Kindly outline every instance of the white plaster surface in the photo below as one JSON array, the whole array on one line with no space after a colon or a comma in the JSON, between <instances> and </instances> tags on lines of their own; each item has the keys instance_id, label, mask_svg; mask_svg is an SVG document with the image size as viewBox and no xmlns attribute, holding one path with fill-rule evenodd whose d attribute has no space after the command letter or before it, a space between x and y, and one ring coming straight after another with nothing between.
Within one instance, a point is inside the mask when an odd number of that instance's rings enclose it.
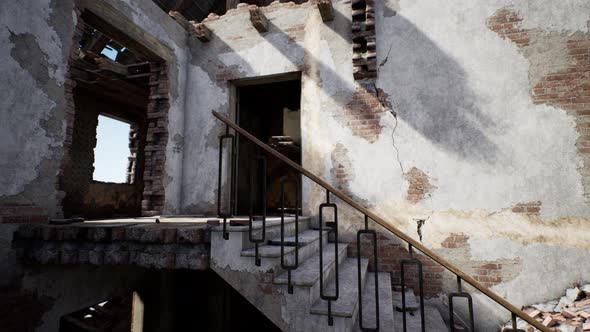
<instances>
[{"instance_id":1,"label":"white plaster surface","mask_svg":"<svg viewBox=\"0 0 590 332\"><path fill-rule=\"evenodd\" d=\"M215 204L217 196L214 188L217 188L217 163L219 151L217 144L211 146L207 141L211 130L218 122L211 114L211 110L217 110L228 103L227 91L217 86L202 68L194 65L190 65L189 79L187 89L185 137L186 141L185 148L183 188L183 209L192 204ZM213 142L218 142L216 137Z\"/></svg>"},{"instance_id":2,"label":"white plaster surface","mask_svg":"<svg viewBox=\"0 0 590 332\"><path fill-rule=\"evenodd\" d=\"M379 12L377 28L380 62L384 60L389 46L393 45L387 63L381 68L378 83L391 97L399 122L395 137L405 171L414 166L426 172L433 180L436 187L430 203L435 210L470 210L481 208L493 211L513 206L518 202L543 201L541 212L544 219L564 216L586 216L589 211L584 199L581 177L577 169L582 164L575 147L577 135L574 120L563 111L546 105L534 105L530 97L529 63L511 42L502 39L486 27L486 19L507 4L501 1L454 1L443 6L433 6L430 1L402 1L387 4L400 9L396 16L386 17ZM357 178L351 186L360 195L377 203L381 200L399 199L399 188L408 188L401 173L395 170L397 163L392 146L390 121L377 143L360 147L354 151ZM384 165L379 177L361 176L376 165ZM531 8L522 15L527 18L546 15ZM552 13L558 17L571 12L571 8L566 6ZM379 157L378 162L367 158L361 151ZM565 19L559 28L570 29Z\"/></svg>"}]
</instances>

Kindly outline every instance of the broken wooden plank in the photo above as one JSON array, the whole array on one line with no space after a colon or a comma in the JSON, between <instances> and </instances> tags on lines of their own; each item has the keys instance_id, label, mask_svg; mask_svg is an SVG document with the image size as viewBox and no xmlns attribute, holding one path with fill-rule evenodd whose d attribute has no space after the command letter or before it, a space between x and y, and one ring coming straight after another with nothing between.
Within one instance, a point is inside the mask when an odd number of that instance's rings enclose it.
<instances>
[{"instance_id":1,"label":"broken wooden plank","mask_svg":"<svg viewBox=\"0 0 590 332\"><path fill-rule=\"evenodd\" d=\"M169 11L169 16L171 17L185 29L185 30L190 31L191 26L189 22L180 12L176 11Z\"/></svg>"},{"instance_id":2,"label":"broken wooden plank","mask_svg":"<svg viewBox=\"0 0 590 332\"><path fill-rule=\"evenodd\" d=\"M94 59L98 66L99 70L103 71L107 71L120 75L126 76L128 73L127 67L124 65L115 62L107 58L105 58L99 57Z\"/></svg>"},{"instance_id":3,"label":"broken wooden plank","mask_svg":"<svg viewBox=\"0 0 590 332\"><path fill-rule=\"evenodd\" d=\"M259 33L263 33L268 31L268 20L264 15L260 8L259 8L255 6L250 6L249 10L250 14L250 21L251 21L253 25Z\"/></svg>"},{"instance_id":4,"label":"broken wooden plank","mask_svg":"<svg viewBox=\"0 0 590 332\"><path fill-rule=\"evenodd\" d=\"M550 315L543 320L542 325L546 326L547 327L551 327L555 326L558 322L559 321L555 319Z\"/></svg>"},{"instance_id":5,"label":"broken wooden plank","mask_svg":"<svg viewBox=\"0 0 590 332\"><path fill-rule=\"evenodd\" d=\"M209 42L211 39L212 32L211 31L204 23L197 23L193 21L191 21L192 26L191 33L198 39L202 42Z\"/></svg>"},{"instance_id":6,"label":"broken wooden plank","mask_svg":"<svg viewBox=\"0 0 590 332\"><path fill-rule=\"evenodd\" d=\"M333 7L332 2L331 0L320 0L317 2L317 6L320 12L323 22L328 22L333 20L334 18L334 11Z\"/></svg>"},{"instance_id":7,"label":"broken wooden plank","mask_svg":"<svg viewBox=\"0 0 590 332\"><path fill-rule=\"evenodd\" d=\"M573 305L577 308L578 308L588 305L590 305L590 298L579 302L577 302Z\"/></svg>"},{"instance_id":8,"label":"broken wooden plank","mask_svg":"<svg viewBox=\"0 0 590 332\"><path fill-rule=\"evenodd\" d=\"M567 309L563 309L562 313L564 317L570 318L574 318L577 317L577 313L574 312Z\"/></svg>"}]
</instances>

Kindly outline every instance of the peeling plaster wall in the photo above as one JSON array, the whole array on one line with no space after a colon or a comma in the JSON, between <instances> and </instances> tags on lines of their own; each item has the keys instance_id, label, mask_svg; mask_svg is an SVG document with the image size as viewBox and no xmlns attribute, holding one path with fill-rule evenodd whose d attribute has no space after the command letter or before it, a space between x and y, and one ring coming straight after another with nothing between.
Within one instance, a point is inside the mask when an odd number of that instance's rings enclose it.
<instances>
[{"instance_id":1,"label":"peeling plaster wall","mask_svg":"<svg viewBox=\"0 0 590 332\"><path fill-rule=\"evenodd\" d=\"M187 104L186 143L184 171L183 208L186 213L215 212L218 145L217 137L223 127L209 115L212 109L229 115L233 110L229 80L302 70L302 132L303 166L338 186L332 155L342 145L347 151L346 174L355 174L343 183L348 193L407 233L417 238L415 219L425 219L423 243L459 266L478 263L511 262L498 282L491 287L517 305L556 298L574 281L590 281L590 270L579 268L590 249L587 239L590 235L589 210L580 173L583 162L575 147L578 134L574 117L556 107L534 103L531 97L532 80L559 66L560 60L552 61L553 55L563 53L551 39L556 34L587 33L590 7L587 2L575 0L555 4L548 1L515 2L494 0L460 1L440 7L427 0L376 1L378 63L382 63L376 84L389 99L398 119L386 113L380 117L381 134L372 142L356 135L345 120L345 108L360 85L353 79L350 15L350 4L335 2L336 19L324 24L316 13L301 7L263 8L272 25L269 32L261 35L251 27L247 10L238 9L205 24L214 32L211 43L193 45ZM547 30L547 42L525 51L543 53L534 64L510 41L504 40L486 26L486 20L498 10L511 4L524 16L523 28ZM304 182L305 214L317 216L317 205L325 200L325 192L309 182ZM344 239L361 223L362 217L342 206L340 219ZM466 252L443 248L442 244L451 233L465 234L469 239ZM305 24L304 39L298 43L288 43L282 33L301 21ZM482 331L505 319L507 314L495 308L495 315L482 322ZM533 207L535 213L515 213L529 202L540 202ZM413 169L419 170L419 178L410 176ZM421 182L428 184L428 190L419 190ZM407 201L411 194L417 201Z\"/></svg>"},{"instance_id":2,"label":"peeling plaster wall","mask_svg":"<svg viewBox=\"0 0 590 332\"><path fill-rule=\"evenodd\" d=\"M509 259L518 260L503 280L491 288L518 306L559 297L573 282L590 281L590 270L585 268L590 247L587 240L590 235L589 206L585 199L581 168L583 163L576 146L578 134L574 117L563 109L533 102L531 92L536 80L559 67L565 43L554 42L558 33L568 36L587 32L590 18L590 3L583 1L565 1L558 4L550 1L456 1L440 7L427 0L409 1L377 1L378 64L387 61L380 67L377 84L388 96L398 117L396 131L392 133L396 120L391 116L381 121L387 123L379 140L372 144L346 145L353 160L355 179L349 184L352 192L369 200L376 212L407 233L416 236L416 218L425 219L423 243L461 267L466 260L493 262ZM501 38L486 26L486 20L504 6L513 6L523 19L522 27L542 30L547 37L532 40L526 54L510 41ZM412 207L404 196L410 184L404 176L413 166L423 171L435 188L416 206ZM470 254L465 258L453 250L444 249L441 245L451 232L469 236ZM522 202L542 202L539 215L514 213L511 209ZM490 304L495 316L481 323L481 330L492 330L507 314ZM392 136L399 151L397 158ZM481 311L480 317L490 315Z\"/></svg>"},{"instance_id":3,"label":"peeling plaster wall","mask_svg":"<svg viewBox=\"0 0 590 332\"><path fill-rule=\"evenodd\" d=\"M0 69L4 74L0 80L0 88L3 92L3 97L0 103L0 141L0 203L36 204L46 209L49 215L55 216L60 214L59 199L56 188L56 178L63 153L61 149L65 135L64 84L68 56L73 33L74 18L72 1L51 2L47 1L2 2L0 8Z\"/></svg>"},{"instance_id":4,"label":"peeling plaster wall","mask_svg":"<svg viewBox=\"0 0 590 332\"><path fill-rule=\"evenodd\" d=\"M63 152L63 143L65 136L65 116L64 83L75 24L74 1L47 1L2 2L0 10L0 69L4 74L0 80L0 87L4 92L0 109L1 142L0 148L0 203L35 204L46 209L50 217L61 216L60 200L61 196L56 189L57 177ZM99 4L80 0L77 7L93 9L97 6L110 6L147 35L163 45L159 50L152 50L171 64L170 82L169 139L166 168L167 180L165 184L167 196L166 213L175 213L179 207L182 152L182 147L178 148L178 137L183 135L184 97L188 56L186 49L187 32L150 1L114 0Z\"/></svg>"},{"instance_id":5,"label":"peeling plaster wall","mask_svg":"<svg viewBox=\"0 0 590 332\"><path fill-rule=\"evenodd\" d=\"M0 105L0 205L32 204L44 209L49 217L61 217L61 195L57 187L66 134L66 102L64 93L68 59L77 18L74 8L80 9L88 8L99 16L105 14L95 10L107 8L115 13L105 19L127 34L142 42L141 38L149 39L159 46L151 50L165 60L170 67L170 109L168 113L168 136L165 185L166 195L165 213L177 213L179 208L184 126L184 100L188 60L187 43L187 32L168 16L153 1L119 0L90 1L82 0L27 0L15 2L5 1L0 2L0 60L0 89L2 95ZM31 271L18 262L10 245L15 225L0 225L0 250L2 254L0 280L1 286L16 292L22 286L22 292L60 298L42 310L49 310L42 319L44 323L40 330L55 331L59 317L65 309L74 310L95 300L98 293L88 289L83 296L90 295L85 300L78 293L68 293L67 282L72 283L95 276L97 284L108 284L100 277L112 280L113 275L127 276L132 279L135 272L122 270L95 275L83 268ZM111 17L125 23L111 22Z\"/></svg>"}]
</instances>

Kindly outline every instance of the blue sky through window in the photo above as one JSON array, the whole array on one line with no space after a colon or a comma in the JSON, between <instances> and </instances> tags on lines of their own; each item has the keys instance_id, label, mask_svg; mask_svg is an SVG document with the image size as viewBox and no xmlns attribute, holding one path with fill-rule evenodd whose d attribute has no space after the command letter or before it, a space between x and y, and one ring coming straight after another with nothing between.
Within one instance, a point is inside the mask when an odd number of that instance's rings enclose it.
<instances>
[{"instance_id":1,"label":"blue sky through window","mask_svg":"<svg viewBox=\"0 0 590 332\"><path fill-rule=\"evenodd\" d=\"M114 49L107 46L102 50L101 54L105 55L105 56L114 61L115 61L116 58L118 54L118 52Z\"/></svg>"},{"instance_id":2,"label":"blue sky through window","mask_svg":"<svg viewBox=\"0 0 590 332\"><path fill-rule=\"evenodd\" d=\"M94 152L95 158L93 179L97 181L122 183L126 183L126 171L130 154L129 145L129 139L130 125L124 122L112 119L108 117L100 115L98 120L97 135L97 143Z\"/></svg>"}]
</instances>

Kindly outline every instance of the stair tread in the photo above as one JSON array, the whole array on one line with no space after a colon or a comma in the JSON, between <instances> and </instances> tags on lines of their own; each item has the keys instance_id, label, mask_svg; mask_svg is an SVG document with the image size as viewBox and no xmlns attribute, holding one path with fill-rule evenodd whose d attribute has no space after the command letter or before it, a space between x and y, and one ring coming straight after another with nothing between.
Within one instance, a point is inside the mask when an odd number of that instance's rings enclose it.
<instances>
[{"instance_id":1,"label":"stair tread","mask_svg":"<svg viewBox=\"0 0 590 332\"><path fill-rule=\"evenodd\" d=\"M238 217L228 218L227 228L227 232L249 232L249 229L248 225L240 226L230 226L229 224L230 220L237 219L248 219L248 217ZM279 227L281 223L281 217L266 217L265 228L274 227ZM254 220L252 223L252 230L258 230L262 229L262 221L258 220ZM290 224L295 222L295 218L293 215L285 216L285 224ZM312 219L308 216L299 216L298 220L301 223L308 222ZM211 229L213 231L219 232L223 230L222 224ZM219 219L221 223L224 219Z\"/></svg>"},{"instance_id":2,"label":"stair tread","mask_svg":"<svg viewBox=\"0 0 590 332\"><path fill-rule=\"evenodd\" d=\"M333 316L349 317L353 316L358 305L358 267L356 258L346 258L339 267L339 296L338 300L332 302L331 307ZM319 299L312 306L311 311L313 314L328 315L328 301ZM334 294L335 286L335 278L331 278L324 292L330 294ZM368 265L368 259L363 258L361 261L361 278L365 277ZM364 286L364 279L362 281Z\"/></svg>"},{"instance_id":3,"label":"stair tread","mask_svg":"<svg viewBox=\"0 0 590 332\"><path fill-rule=\"evenodd\" d=\"M393 300L392 297L390 273L384 272L378 272L379 298L379 330L384 331L392 331L394 326ZM375 296L374 273L367 273L365 280L365 287L363 290L363 326L366 328L372 328L376 327L375 307ZM354 329L356 331L360 331L358 317Z\"/></svg>"},{"instance_id":4,"label":"stair tread","mask_svg":"<svg viewBox=\"0 0 590 332\"><path fill-rule=\"evenodd\" d=\"M281 256L281 245L269 245L265 245L259 246L259 257L273 258ZM319 232L311 230L306 230L299 233L299 241L300 245L307 245L319 239ZM246 249L241 252L241 256L250 257L255 257L255 248L249 248L251 249ZM295 246L284 246L284 253L289 254L295 251ZM290 237L285 237L285 241L293 241L294 243L295 238L294 236ZM276 243L276 242L280 243L280 237L270 241Z\"/></svg>"},{"instance_id":5,"label":"stair tread","mask_svg":"<svg viewBox=\"0 0 590 332\"><path fill-rule=\"evenodd\" d=\"M317 230L306 230L299 233L299 238L298 240L300 244L306 244L310 243L319 239L319 231ZM280 236L278 237L270 240L271 245L275 245L280 246ZM286 242L295 242L295 236L289 236L284 238L285 243ZM324 235L329 232L325 231L323 233Z\"/></svg>"},{"instance_id":6,"label":"stair tread","mask_svg":"<svg viewBox=\"0 0 590 332\"><path fill-rule=\"evenodd\" d=\"M291 272L292 280L293 285L302 286L313 286L319 279L319 253L318 253L302 262L297 269ZM327 243L323 249L324 251L324 273L328 273L327 272L334 261L334 243ZM288 279L287 272L285 272L274 278L274 284L287 284ZM347 243L338 243L338 255L341 256L345 254L347 249Z\"/></svg>"},{"instance_id":7,"label":"stair tread","mask_svg":"<svg viewBox=\"0 0 590 332\"><path fill-rule=\"evenodd\" d=\"M406 310L414 310L419 309L420 304L418 299L415 295L413 289L407 287L405 291L406 295ZM393 299L393 303L395 307L401 310L403 308L402 303L402 292L394 292L392 293Z\"/></svg>"},{"instance_id":8,"label":"stair tread","mask_svg":"<svg viewBox=\"0 0 590 332\"><path fill-rule=\"evenodd\" d=\"M425 305L425 330L428 332L448 332L448 329L439 311L435 306ZM421 326L420 309L411 313L410 312L406 313L407 325L407 331L421 331ZM403 331L403 317L402 312L394 311L395 331Z\"/></svg>"}]
</instances>

